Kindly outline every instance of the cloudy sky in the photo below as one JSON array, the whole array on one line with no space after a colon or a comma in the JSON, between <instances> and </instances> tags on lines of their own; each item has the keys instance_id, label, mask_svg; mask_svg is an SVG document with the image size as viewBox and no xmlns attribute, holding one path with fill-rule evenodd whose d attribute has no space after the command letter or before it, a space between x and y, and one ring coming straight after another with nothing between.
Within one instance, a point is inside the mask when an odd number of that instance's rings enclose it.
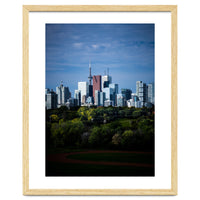
<instances>
[{"instance_id":1,"label":"cloudy sky","mask_svg":"<svg viewBox=\"0 0 200 200\"><path fill-rule=\"evenodd\" d=\"M56 86L58 86L62 80L64 85L69 87L70 91L74 94L74 90L78 88L78 81L88 81L89 67L89 60L91 61L92 75L104 75L105 71L109 68L109 73L112 77L113 82L119 84L119 88L127 88L132 89L135 93L136 81L141 80L147 83L154 82L154 24L46 24L46 87L55 90Z\"/></svg>"}]
</instances>

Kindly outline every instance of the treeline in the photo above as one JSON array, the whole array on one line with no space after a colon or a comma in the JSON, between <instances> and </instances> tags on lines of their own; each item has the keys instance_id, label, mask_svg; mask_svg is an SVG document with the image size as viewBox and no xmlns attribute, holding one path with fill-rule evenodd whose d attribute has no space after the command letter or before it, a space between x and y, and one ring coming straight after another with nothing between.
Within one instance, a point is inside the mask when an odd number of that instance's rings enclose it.
<instances>
[{"instance_id":1,"label":"treeline","mask_svg":"<svg viewBox=\"0 0 200 200\"><path fill-rule=\"evenodd\" d=\"M46 110L46 139L48 147L87 148L98 149L96 148L111 149L138 150L154 150L154 108L139 108L141 109L123 107L125 108L107 107L90 108L86 107L73 108L73 110L69 110L65 107L61 107L61 108L53 110Z\"/></svg>"}]
</instances>

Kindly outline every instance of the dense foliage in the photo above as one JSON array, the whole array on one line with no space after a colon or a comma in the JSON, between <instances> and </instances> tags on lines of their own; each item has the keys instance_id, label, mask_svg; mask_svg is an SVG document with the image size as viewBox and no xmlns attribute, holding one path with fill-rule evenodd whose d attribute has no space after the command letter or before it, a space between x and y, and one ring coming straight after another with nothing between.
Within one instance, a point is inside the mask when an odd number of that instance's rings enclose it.
<instances>
[{"instance_id":1,"label":"dense foliage","mask_svg":"<svg viewBox=\"0 0 200 200\"><path fill-rule=\"evenodd\" d=\"M95 149L99 148L104 149L114 149L137 150L148 150L152 151L154 148L154 108L145 108L111 107L75 107L70 110L66 107L62 107L52 110L46 110L46 139L48 147L58 147L81 148L90 148Z\"/></svg>"}]
</instances>

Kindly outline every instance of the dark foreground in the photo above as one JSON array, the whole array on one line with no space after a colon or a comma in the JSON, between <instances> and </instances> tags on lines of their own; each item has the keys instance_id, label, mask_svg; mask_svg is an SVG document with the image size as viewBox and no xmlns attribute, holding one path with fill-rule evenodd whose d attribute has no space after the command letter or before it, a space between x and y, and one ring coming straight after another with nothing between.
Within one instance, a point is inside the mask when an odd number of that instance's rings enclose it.
<instances>
[{"instance_id":1,"label":"dark foreground","mask_svg":"<svg viewBox=\"0 0 200 200\"><path fill-rule=\"evenodd\" d=\"M64 106L57 109L51 110L46 110L46 176L154 176L154 108L114 107L76 107L68 109L68 108Z\"/></svg>"},{"instance_id":2,"label":"dark foreground","mask_svg":"<svg viewBox=\"0 0 200 200\"><path fill-rule=\"evenodd\" d=\"M74 152L50 154L47 156L46 169L46 176L154 176L154 154L150 152L123 151L113 151L97 150L93 151L91 150L89 151Z\"/></svg>"}]
</instances>

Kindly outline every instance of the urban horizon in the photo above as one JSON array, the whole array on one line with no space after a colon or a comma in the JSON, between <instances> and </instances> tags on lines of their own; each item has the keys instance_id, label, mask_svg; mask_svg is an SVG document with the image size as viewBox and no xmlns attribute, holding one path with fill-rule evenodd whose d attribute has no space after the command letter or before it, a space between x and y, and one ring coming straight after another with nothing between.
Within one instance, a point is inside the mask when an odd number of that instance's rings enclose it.
<instances>
[{"instance_id":1,"label":"urban horizon","mask_svg":"<svg viewBox=\"0 0 200 200\"><path fill-rule=\"evenodd\" d=\"M74 97L75 91L76 90L78 89L78 84L76 83L81 82L88 82L88 77L86 77L80 81L74 83L77 85L77 89L76 87L73 91L73 89L70 90L71 87L69 85L71 84L66 84L70 81L69 80L65 81L65 80L56 81L59 83L53 87L45 87L45 89L47 89L51 90L56 91L56 87L60 86L62 84L66 87L68 87L70 91L71 95L71 97ZM131 84L134 86L130 88L125 86L126 87L120 87L120 86L118 83L119 88L118 88L120 92L121 90L122 89L129 89L133 91L136 91L136 82L135 84ZM110 68L108 68L104 70L104 74L103 75L101 74L96 74L93 76L107 76L114 77L108 74L110 74L109 69ZM149 84L153 83L154 85L154 80L147 82L143 80L138 80L135 82L140 81L142 81L144 83ZM89 69L89 67L86 68ZM137 92L132 92L135 93Z\"/></svg>"},{"instance_id":2,"label":"urban horizon","mask_svg":"<svg viewBox=\"0 0 200 200\"><path fill-rule=\"evenodd\" d=\"M84 77L86 78L80 81L76 82L77 88L73 89L75 90L70 90L70 86L68 84L67 86L67 81L63 80L57 81L59 83L52 88L50 87L45 87L45 89L47 89L51 90L56 91L56 87L60 86L61 84L64 85L64 86L69 88L71 95L71 97L74 97L75 91L76 90L78 90L78 82L88 82L89 85L88 77ZM123 89L130 89L132 92L133 93L137 93L136 92L136 83L131 85L133 85L133 87L131 88L125 87L119 87L121 86L117 83L115 84L118 84L118 88L120 92L122 88ZM109 69L108 67L105 71L104 69L104 73L103 75L101 74L96 74L91 76L99 76L103 77L104 76L108 76L113 78L114 77L108 74L110 74ZM152 81L147 82L143 80L138 80L135 82L139 81L143 81L142 82L147 84L151 84L153 83L154 85L154 80ZM114 83L116 82L111 81ZM135 88L135 90L133 89L132 88ZM89 63L88 67L90 65ZM89 69L89 67L86 68ZM135 92L133 92L133 91L135 91Z\"/></svg>"},{"instance_id":3,"label":"urban horizon","mask_svg":"<svg viewBox=\"0 0 200 200\"><path fill-rule=\"evenodd\" d=\"M75 103L71 100L77 100L76 106L89 106L93 105L100 106L117 106L140 107L147 106L145 103L149 103L154 104L154 82L146 84L142 81L136 81L136 89L137 90L133 91L129 88L121 88L119 92L119 83L112 83L112 76L109 75L109 68L106 75L91 75L91 66L89 63L89 68L88 81L83 81L77 82L77 88L74 92L74 95L72 95L72 90L71 92L69 86L63 84L62 80L59 86L57 86L55 91L51 88L46 88L45 95L52 92L56 94L57 101L56 106L68 105L69 107L70 101L75 107ZM111 103L107 105L104 103L109 100ZM48 99L49 98L45 97L46 103L47 104ZM123 102L118 102L121 97ZM85 100L82 99L84 95ZM51 99L51 105L53 96ZM132 105L131 101L132 99ZM153 105L148 105L149 106Z\"/></svg>"},{"instance_id":4,"label":"urban horizon","mask_svg":"<svg viewBox=\"0 0 200 200\"><path fill-rule=\"evenodd\" d=\"M71 97L74 97L75 91L76 90L78 89L78 85L77 83L80 82L88 82L88 77L86 77L80 81L76 82L74 80L74 82L77 86L74 90L72 89L70 90L71 86L70 88L69 80L64 80L66 79L62 80L56 82L59 83L53 87L47 87L46 85L45 89L47 89L47 88L51 90L56 91L56 87L60 86L62 84L66 87L68 87L70 91L71 93ZM120 87L120 86L118 83L119 87L119 91L121 91L121 89L129 89L133 91L136 91L136 83L131 85L133 86L131 87L130 88L125 86L126 87ZM109 68L108 68L104 70L104 74L103 75L101 74L97 74L93 76L107 76L107 75L112 77L114 76L108 75ZM150 81L147 81L149 82L140 79L141 82L142 81L144 83L149 84L154 83L154 80ZM139 80L136 80L136 82L139 81ZM135 92L134 92L132 93L137 93ZM71 87L73 88L75 87ZM87 68L88 70L88 67ZM109 73L110 75L110 72Z\"/></svg>"},{"instance_id":5,"label":"urban horizon","mask_svg":"<svg viewBox=\"0 0 200 200\"><path fill-rule=\"evenodd\" d=\"M113 78L112 82L119 84L119 91L122 88L129 88L134 92L136 89L135 81L142 80L146 83L150 83L154 82L154 24L46 24L46 83L45 88L55 89L63 80L63 84L69 87L73 97L74 95L74 90L77 89L77 82L84 81L88 81L88 65L91 61L92 70L92 74L101 75L108 74L107 70L109 67L109 75L111 74Z\"/></svg>"}]
</instances>

